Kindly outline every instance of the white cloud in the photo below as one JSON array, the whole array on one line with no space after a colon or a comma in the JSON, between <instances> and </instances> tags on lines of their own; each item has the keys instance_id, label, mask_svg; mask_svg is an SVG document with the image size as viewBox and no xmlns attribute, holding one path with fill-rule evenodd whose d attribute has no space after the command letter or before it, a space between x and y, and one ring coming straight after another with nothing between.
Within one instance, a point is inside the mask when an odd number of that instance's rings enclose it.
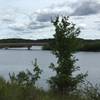
<instances>
[{"instance_id":1,"label":"white cloud","mask_svg":"<svg viewBox=\"0 0 100 100\"><path fill-rule=\"evenodd\" d=\"M95 34L98 34L100 30L99 25L100 27L100 10L99 12L100 6L100 2L99 2L96 0L76 0L72 1L68 0L66 0L66 2L61 3L52 5L48 7L46 7L42 9L41 8L34 11L30 11L31 13L26 12L28 11L24 11L21 9L15 9L11 8L4 11L1 10L0 13L0 29L2 33L0 36L0 37L4 37L2 36L3 34L5 38L6 37L11 36L12 37L16 36L14 37L35 38L43 38L52 37L52 35L54 32L55 31L51 30L51 25L50 23L51 17L53 18L58 15L65 15L65 16L69 15L71 16L71 20L79 27L81 28L82 32L80 36L84 38L86 38L86 35L89 39L90 37L92 38L98 36L97 38L99 38L100 36L99 36ZM93 34L89 37L90 33L95 33L94 37ZM88 33L89 35L87 35ZM5 30L7 31L4 31Z\"/></svg>"},{"instance_id":2,"label":"white cloud","mask_svg":"<svg viewBox=\"0 0 100 100\"><path fill-rule=\"evenodd\" d=\"M80 16L83 15L83 16L87 15L100 13L100 9L99 11L100 7L100 3L96 2L98 1L90 0L92 1L88 0L85 0L81 2L77 4L77 5L75 9L73 14L71 15L76 15Z\"/></svg>"},{"instance_id":3,"label":"white cloud","mask_svg":"<svg viewBox=\"0 0 100 100\"><path fill-rule=\"evenodd\" d=\"M74 16L85 16L95 14L100 13L100 9L99 11L100 7L100 3L99 3L95 0L90 0L92 1L88 0L82 0L78 1L79 0L72 2L67 2L67 1L61 4L51 6L47 8L40 10L37 11L37 21L44 22L50 21L52 16L53 17L54 17L58 15Z\"/></svg>"}]
</instances>

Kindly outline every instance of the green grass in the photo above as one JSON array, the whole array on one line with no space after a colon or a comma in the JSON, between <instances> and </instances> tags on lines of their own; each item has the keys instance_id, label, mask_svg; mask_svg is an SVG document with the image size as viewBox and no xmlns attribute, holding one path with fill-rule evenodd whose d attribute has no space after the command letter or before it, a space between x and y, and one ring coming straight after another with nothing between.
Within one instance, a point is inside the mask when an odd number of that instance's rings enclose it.
<instances>
[{"instance_id":1,"label":"green grass","mask_svg":"<svg viewBox=\"0 0 100 100\"><path fill-rule=\"evenodd\" d=\"M50 91L45 91L35 87L36 86L26 85L19 85L15 83L11 83L10 81L6 81L4 78L0 77L0 100L100 100L100 92L99 90L100 88L96 86L94 87L91 85L87 85L82 89L77 90L74 92L70 94L62 94L58 92Z\"/></svg>"}]
</instances>

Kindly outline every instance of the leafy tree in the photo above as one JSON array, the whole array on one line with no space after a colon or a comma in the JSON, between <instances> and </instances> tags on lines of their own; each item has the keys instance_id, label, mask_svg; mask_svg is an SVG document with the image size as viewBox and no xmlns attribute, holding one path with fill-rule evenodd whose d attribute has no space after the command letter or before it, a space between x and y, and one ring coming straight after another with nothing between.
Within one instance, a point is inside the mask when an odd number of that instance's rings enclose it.
<instances>
[{"instance_id":1,"label":"leafy tree","mask_svg":"<svg viewBox=\"0 0 100 100\"><path fill-rule=\"evenodd\" d=\"M40 75L42 71L39 67L37 63L37 59L35 59L35 61L33 65L34 65L33 72L27 69L26 72L24 71L19 72L16 76L14 72L12 75L9 73L10 81L12 83L17 84L23 86L34 86L36 82L40 77Z\"/></svg>"},{"instance_id":2,"label":"leafy tree","mask_svg":"<svg viewBox=\"0 0 100 100\"><path fill-rule=\"evenodd\" d=\"M55 90L59 91L63 93L65 92L69 93L69 92L74 90L80 82L83 82L85 77L86 77L87 74L82 74L82 73L75 76L74 74L73 76L73 72L77 71L78 69L79 71L79 67L75 65L75 62L78 60L74 57L73 53L76 51L78 43L77 40L77 38L80 32L80 30L78 27L77 29L74 23L73 25L73 23L69 21L69 17L65 17L59 18L61 17L56 17L56 19L54 20L52 20L52 22L55 28L54 41L53 45L52 46L52 50L53 54L57 57L57 65L55 65L52 63L51 62L50 68L52 68L56 73L56 75L52 77L48 80L49 83L51 88Z\"/></svg>"}]
</instances>

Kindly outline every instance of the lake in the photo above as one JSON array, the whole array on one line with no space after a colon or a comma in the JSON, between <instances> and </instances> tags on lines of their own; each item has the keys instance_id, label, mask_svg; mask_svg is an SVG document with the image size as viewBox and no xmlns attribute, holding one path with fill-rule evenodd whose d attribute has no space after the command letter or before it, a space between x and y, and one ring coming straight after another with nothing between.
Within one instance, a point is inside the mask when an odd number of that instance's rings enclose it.
<instances>
[{"instance_id":1,"label":"lake","mask_svg":"<svg viewBox=\"0 0 100 100\"><path fill-rule=\"evenodd\" d=\"M18 73L20 71L24 70L29 69L31 70L33 66L32 63L33 61L34 63L34 59L37 58L38 62L38 63L40 66L40 67L43 71L42 75L41 76L41 80L40 78L36 85L42 88L47 89L48 89L48 85L46 80L51 76L55 74L52 70L47 67L49 66L51 62L54 62L56 65L56 59L54 55L49 51L44 51L40 49L42 47L34 47L36 46L32 47L32 50L27 50L26 48L20 49L21 48L17 49L7 49L9 50L0 49L0 75L7 79L9 79L9 78L8 74L13 72ZM79 60L76 64L76 65L80 66L80 72L83 72L84 73L88 71L88 75L87 79L93 83L93 84L98 83L99 85L100 81L100 52L79 52L75 54L76 58L80 59ZM78 71L77 73L79 73Z\"/></svg>"}]
</instances>

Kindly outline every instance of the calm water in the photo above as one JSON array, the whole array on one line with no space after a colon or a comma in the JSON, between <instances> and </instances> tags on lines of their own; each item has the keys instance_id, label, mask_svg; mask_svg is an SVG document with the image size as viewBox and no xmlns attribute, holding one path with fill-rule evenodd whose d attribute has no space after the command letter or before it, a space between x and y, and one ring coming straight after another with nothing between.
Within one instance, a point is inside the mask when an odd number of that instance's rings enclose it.
<instances>
[{"instance_id":1,"label":"calm water","mask_svg":"<svg viewBox=\"0 0 100 100\"><path fill-rule=\"evenodd\" d=\"M11 72L11 73L13 72L18 73L20 71L24 70L28 68L28 69L32 69L32 63L36 57L38 59L38 63L40 66L40 67L43 71L42 76L41 74L41 78L37 83L38 86L47 89L48 86L46 82L46 79L51 76L54 75L54 71L53 73L52 70L47 67L49 66L51 62L56 62L56 59L54 55L52 55L50 51L44 51L40 50L40 47L33 47L33 50L21 49L14 49L6 50L0 49L0 75L1 75L7 79L8 79L8 73ZM79 60L77 63L78 67L79 65L81 69L80 71L84 73L88 71L88 75L87 79L93 83L98 83L99 85L100 81L100 52L80 52L75 54L76 58L80 59Z\"/></svg>"}]
</instances>

